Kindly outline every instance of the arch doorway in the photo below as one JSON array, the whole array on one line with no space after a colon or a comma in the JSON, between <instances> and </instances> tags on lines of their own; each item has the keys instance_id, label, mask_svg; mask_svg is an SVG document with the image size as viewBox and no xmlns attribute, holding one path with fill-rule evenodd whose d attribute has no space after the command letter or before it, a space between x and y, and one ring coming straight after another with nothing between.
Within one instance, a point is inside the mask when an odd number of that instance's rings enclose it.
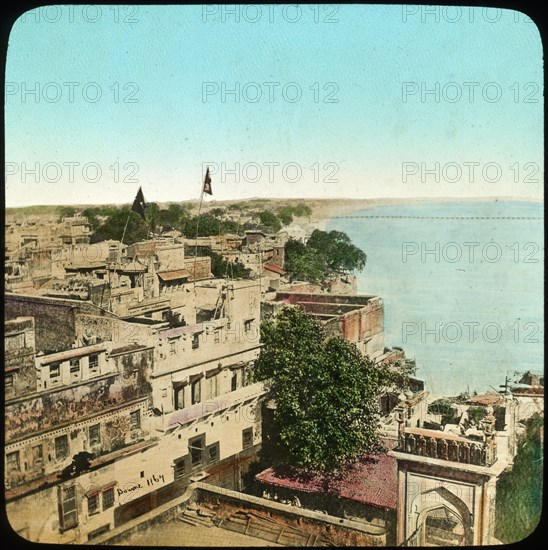
<instances>
[{"instance_id":1,"label":"arch doorway","mask_svg":"<svg viewBox=\"0 0 548 550\"><path fill-rule=\"evenodd\" d=\"M444 505L428 510L424 515L421 528L421 543L425 546L462 546L466 544L466 532L463 519L455 512Z\"/></svg>"}]
</instances>

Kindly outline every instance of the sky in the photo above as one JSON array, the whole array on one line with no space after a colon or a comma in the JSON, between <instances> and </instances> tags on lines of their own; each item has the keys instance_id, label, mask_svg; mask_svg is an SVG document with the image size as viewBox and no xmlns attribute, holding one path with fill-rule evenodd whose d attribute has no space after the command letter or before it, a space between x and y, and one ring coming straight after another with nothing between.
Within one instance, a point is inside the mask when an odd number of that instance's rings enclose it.
<instances>
[{"instance_id":1,"label":"sky","mask_svg":"<svg viewBox=\"0 0 548 550\"><path fill-rule=\"evenodd\" d=\"M5 94L6 168L6 205L129 203L141 185L147 201L181 201L199 198L206 166L210 167L214 200L260 197L376 198L381 197L518 197L543 200L543 101L542 46L537 26L521 12L491 8L345 5L177 6L60 6L43 7L24 14L15 24L9 37Z\"/></svg>"}]
</instances>

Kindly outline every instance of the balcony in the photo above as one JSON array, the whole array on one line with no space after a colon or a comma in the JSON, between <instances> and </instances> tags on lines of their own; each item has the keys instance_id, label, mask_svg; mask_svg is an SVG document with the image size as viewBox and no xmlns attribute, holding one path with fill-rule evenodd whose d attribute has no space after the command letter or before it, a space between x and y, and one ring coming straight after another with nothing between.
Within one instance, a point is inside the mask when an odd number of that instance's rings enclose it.
<instances>
[{"instance_id":1,"label":"balcony","mask_svg":"<svg viewBox=\"0 0 548 550\"><path fill-rule=\"evenodd\" d=\"M493 434L486 434L484 441L480 442L458 435L434 430L405 428L400 434L398 447L396 451L424 457L471 465L489 467L495 463L497 459L496 446Z\"/></svg>"}]
</instances>

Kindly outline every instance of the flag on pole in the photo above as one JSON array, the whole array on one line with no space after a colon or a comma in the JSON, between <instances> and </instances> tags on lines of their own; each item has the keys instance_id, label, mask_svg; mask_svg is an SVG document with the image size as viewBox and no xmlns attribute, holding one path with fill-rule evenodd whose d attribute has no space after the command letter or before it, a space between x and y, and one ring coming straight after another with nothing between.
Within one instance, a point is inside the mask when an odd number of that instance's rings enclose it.
<instances>
[{"instance_id":1,"label":"flag on pole","mask_svg":"<svg viewBox=\"0 0 548 550\"><path fill-rule=\"evenodd\" d=\"M145 220L145 210L146 206L141 186L138 191L132 206L131 209L132 211L137 213Z\"/></svg>"},{"instance_id":2,"label":"flag on pole","mask_svg":"<svg viewBox=\"0 0 548 550\"><path fill-rule=\"evenodd\" d=\"M209 168L208 166L204 180L204 183L203 192L212 195L211 180L209 173Z\"/></svg>"}]
</instances>

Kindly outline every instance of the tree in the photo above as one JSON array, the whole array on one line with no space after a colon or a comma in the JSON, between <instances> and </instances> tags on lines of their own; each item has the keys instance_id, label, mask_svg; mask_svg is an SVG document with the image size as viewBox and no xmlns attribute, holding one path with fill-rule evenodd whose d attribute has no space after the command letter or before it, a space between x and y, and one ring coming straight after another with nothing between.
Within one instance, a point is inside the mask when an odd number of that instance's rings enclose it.
<instances>
[{"instance_id":1,"label":"tree","mask_svg":"<svg viewBox=\"0 0 548 550\"><path fill-rule=\"evenodd\" d=\"M366 254L353 244L346 233L334 230L328 233L320 230L314 230L306 245L292 239L288 240L285 246L285 268L288 272L291 280L300 279L315 283L326 279L335 274L363 270L366 263Z\"/></svg>"},{"instance_id":2,"label":"tree","mask_svg":"<svg viewBox=\"0 0 548 550\"><path fill-rule=\"evenodd\" d=\"M137 214L131 212L129 206L114 210L106 220L97 227L91 237L90 242L94 243L106 240L121 240L124 228L127 220L127 227L124 239L124 244L131 244L146 239L148 232L148 227L144 220Z\"/></svg>"},{"instance_id":3,"label":"tree","mask_svg":"<svg viewBox=\"0 0 548 550\"><path fill-rule=\"evenodd\" d=\"M321 473L336 472L355 461L362 453L380 450L378 431L378 399L383 391L395 385L404 387L408 374L389 365L376 365L367 357L361 354L355 345L341 338L333 337L326 339L321 325L299 308L285 306L274 319L263 322L261 326L261 339L264 344L252 375L254 380L266 380L270 399L275 399L276 407L272 422L264 439L274 465L287 465Z\"/></svg>"},{"instance_id":4,"label":"tree","mask_svg":"<svg viewBox=\"0 0 548 550\"><path fill-rule=\"evenodd\" d=\"M282 225L276 214L270 211L266 210L258 213L261 225L270 227L274 232L278 232L281 228Z\"/></svg>"},{"instance_id":5,"label":"tree","mask_svg":"<svg viewBox=\"0 0 548 550\"><path fill-rule=\"evenodd\" d=\"M497 483L497 496L495 508L495 536L504 543L509 544L519 541L529 536L539 524L542 512L543 490L541 481L543 477L543 446L542 442L543 422L543 417L537 413L526 422L526 432L520 441L512 470L503 472Z\"/></svg>"},{"instance_id":6,"label":"tree","mask_svg":"<svg viewBox=\"0 0 548 550\"><path fill-rule=\"evenodd\" d=\"M322 254L326 257L328 268L333 271L362 271L366 263L366 254L360 249L353 244L347 234L339 231L333 230L328 233L320 230L314 230L307 244L307 246Z\"/></svg>"},{"instance_id":7,"label":"tree","mask_svg":"<svg viewBox=\"0 0 548 550\"><path fill-rule=\"evenodd\" d=\"M211 257L211 270L214 277L221 278L229 277L233 279L251 279L251 269L247 268L242 264L238 262L230 262L221 255L213 252L211 248L206 246L201 246L197 248L198 255ZM185 256L190 257L195 255L196 251L196 247L185 247Z\"/></svg>"}]
</instances>

